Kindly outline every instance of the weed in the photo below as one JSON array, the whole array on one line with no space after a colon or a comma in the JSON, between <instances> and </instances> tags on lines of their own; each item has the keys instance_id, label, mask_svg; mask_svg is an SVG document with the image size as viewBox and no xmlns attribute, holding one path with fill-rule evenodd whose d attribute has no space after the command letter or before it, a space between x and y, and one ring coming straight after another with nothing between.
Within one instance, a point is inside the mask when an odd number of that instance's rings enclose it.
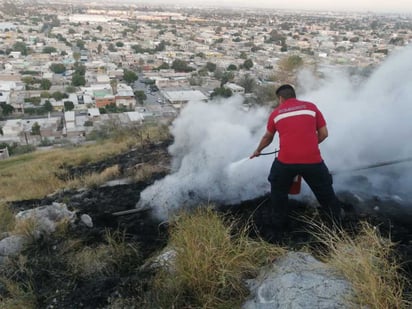
<instances>
[{"instance_id":1,"label":"weed","mask_svg":"<svg viewBox=\"0 0 412 309\"><path fill-rule=\"evenodd\" d=\"M232 308L238 306L247 295L248 291L244 284L244 279L255 276L260 267L274 258L284 253L283 249L269 244L261 240L251 240L248 236L248 226L234 234L235 223L225 222L216 212L209 208L201 207L193 213L183 213L177 217L171 229L170 246L176 250L176 257L171 263L172 265L159 272L155 278L153 291L157 293L153 296L156 306L167 308L177 307L198 308ZM173 269L172 273L167 269Z\"/></svg>"},{"instance_id":2,"label":"weed","mask_svg":"<svg viewBox=\"0 0 412 309\"><path fill-rule=\"evenodd\" d=\"M407 282L400 270L400 265L394 255L393 248L395 244L388 239L383 238L375 227L365 222L361 223L360 230L356 236L352 236L343 230L337 227L332 228L325 225L311 222L311 232L320 243L327 248L322 258L343 274L352 284L357 297L354 301L360 307L367 307L379 309L392 308L409 308L410 304L403 296L403 291Z\"/></svg>"}]
</instances>

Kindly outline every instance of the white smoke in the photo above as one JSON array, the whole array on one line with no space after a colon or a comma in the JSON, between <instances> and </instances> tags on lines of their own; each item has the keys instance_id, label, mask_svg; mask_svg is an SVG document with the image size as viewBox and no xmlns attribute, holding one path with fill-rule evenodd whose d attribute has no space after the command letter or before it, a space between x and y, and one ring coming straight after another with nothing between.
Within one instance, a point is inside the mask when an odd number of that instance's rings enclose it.
<instances>
[{"instance_id":1,"label":"white smoke","mask_svg":"<svg viewBox=\"0 0 412 309\"><path fill-rule=\"evenodd\" d=\"M331 171L347 171L335 175L335 190L371 190L370 194L392 194L412 196L410 185L412 166L409 162L356 172L347 172L352 169L376 163L412 157L412 143L410 139L412 126L412 47L407 47L390 56L365 83L353 82L354 78L337 71L325 72L326 77L320 84L313 82L314 78L305 73L300 75L300 84L304 85L298 91L298 97L316 103L325 116L328 126L329 138L320 145L323 157ZM251 160L247 158L254 150L265 131L266 123L270 110L260 107L245 111L242 107L242 98L237 97L207 103L201 102L190 102L173 123L171 130L174 137L174 144L170 146L169 151L173 158L171 174L153 184L142 192L138 206L152 206L159 217L164 218L179 207L196 205L200 202L216 201L230 204L264 195L269 192L268 173L274 156L262 156ZM367 176L367 186L362 188L351 179L357 175ZM278 144L276 139L264 152L274 151Z\"/></svg>"},{"instance_id":2,"label":"white smoke","mask_svg":"<svg viewBox=\"0 0 412 309\"><path fill-rule=\"evenodd\" d=\"M412 158L412 144L411 140L412 128L412 45L395 52L382 63L372 76L362 83L341 73L333 72L326 78L326 83L316 90L305 92L300 98L314 101L322 111L328 123L329 137L320 147L324 158L330 169L337 172L335 177L336 189L361 190L368 190L371 195L392 194L408 197L412 197L412 162L408 162L348 173L337 173L341 171L345 172L358 167L365 167L376 164L407 158ZM359 183L352 182L355 175L366 176L369 182L367 187L359 187Z\"/></svg>"}]
</instances>

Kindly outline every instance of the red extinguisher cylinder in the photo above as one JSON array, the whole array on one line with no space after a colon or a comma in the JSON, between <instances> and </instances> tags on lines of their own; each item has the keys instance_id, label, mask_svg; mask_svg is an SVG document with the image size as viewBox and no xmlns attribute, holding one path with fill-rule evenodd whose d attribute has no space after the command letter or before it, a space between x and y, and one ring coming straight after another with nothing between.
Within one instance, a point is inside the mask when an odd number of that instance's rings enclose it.
<instances>
[{"instance_id":1,"label":"red extinguisher cylinder","mask_svg":"<svg viewBox=\"0 0 412 309\"><path fill-rule=\"evenodd\" d=\"M301 175L297 175L293 180L292 184L289 190L289 194L299 194L301 189L301 182L302 178Z\"/></svg>"}]
</instances>

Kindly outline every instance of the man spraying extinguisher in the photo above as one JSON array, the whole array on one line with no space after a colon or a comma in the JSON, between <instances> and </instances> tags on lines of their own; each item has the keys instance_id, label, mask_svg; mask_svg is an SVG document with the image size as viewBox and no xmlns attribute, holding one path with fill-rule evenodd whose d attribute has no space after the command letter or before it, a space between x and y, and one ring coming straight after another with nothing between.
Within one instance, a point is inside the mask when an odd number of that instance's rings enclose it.
<instances>
[{"instance_id":1,"label":"man spraying extinguisher","mask_svg":"<svg viewBox=\"0 0 412 309\"><path fill-rule=\"evenodd\" d=\"M296 99L295 89L290 85L286 84L279 87L276 92L280 104L270 114L267 124L267 129L258 146L249 159L260 156L263 149L271 143L276 132L279 134L280 149L277 157L273 162L268 179L271 185L271 200L274 213L274 222L276 222L276 229L284 230L288 224L289 209L288 204L288 194L296 176L300 175L307 183L315 195L325 213L334 221L339 221L341 214L341 205L335 194L332 184L332 177L321 156L318 144L325 140L329 136L324 117L315 104Z\"/></svg>"}]
</instances>

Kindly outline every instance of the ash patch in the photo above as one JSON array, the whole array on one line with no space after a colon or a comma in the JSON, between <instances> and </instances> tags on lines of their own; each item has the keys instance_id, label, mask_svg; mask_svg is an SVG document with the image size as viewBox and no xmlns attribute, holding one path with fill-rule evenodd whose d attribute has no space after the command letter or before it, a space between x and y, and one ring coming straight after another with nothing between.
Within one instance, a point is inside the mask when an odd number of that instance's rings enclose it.
<instances>
[{"instance_id":1,"label":"ash patch","mask_svg":"<svg viewBox=\"0 0 412 309\"><path fill-rule=\"evenodd\" d=\"M167 147L171 144L171 140L162 142L156 143L148 143L143 145L141 149L133 149L125 153L116 155L111 158L79 166L73 166L67 163L60 166L61 171L56 175L59 179L66 180L87 174L96 173L100 173L106 169L115 165L119 165L120 173L124 174L128 171L133 169L138 165L144 163L154 163L169 165L170 157L167 151Z\"/></svg>"}]
</instances>

